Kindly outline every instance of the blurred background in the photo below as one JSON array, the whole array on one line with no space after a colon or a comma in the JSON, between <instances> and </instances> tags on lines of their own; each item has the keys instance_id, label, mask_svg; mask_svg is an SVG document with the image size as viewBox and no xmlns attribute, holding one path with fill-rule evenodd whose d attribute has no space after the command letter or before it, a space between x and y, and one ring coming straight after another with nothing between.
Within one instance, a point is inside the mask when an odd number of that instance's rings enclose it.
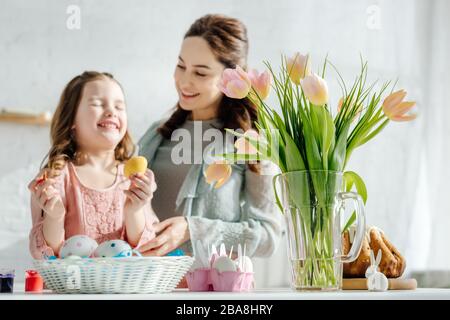
<instances>
[{"instance_id":1,"label":"blurred background","mask_svg":"<svg viewBox=\"0 0 450 320\"><path fill-rule=\"evenodd\" d=\"M450 19L450 1L442 0L277 0L182 1L112 0L81 1L73 0L0 0L0 108L12 111L53 112L63 88L70 79L85 70L110 71L123 85L129 108L129 126L136 142L152 122L166 115L178 100L172 77L183 35L194 20L207 13L221 13L241 19L247 25L250 42L249 66L262 69L264 59L278 68L281 54L310 53L315 71L320 67L326 55L338 69L347 83L351 83L359 72L361 55L369 64L369 81L398 80L397 87L408 90L408 99L417 101L418 120L406 123L392 123L375 139L355 152L347 169L355 171L365 180L369 196L366 208L368 223L382 229L407 260L407 274L414 274L422 286L450 286L450 214L449 189L450 173L446 166L450 160L450 107ZM49 148L49 127L5 122L0 123L0 267L15 268L20 279L24 271L32 266L28 248L28 234L31 224L27 185L38 171L41 162ZM289 271L284 238L277 253L269 259L255 259L257 287L277 287L289 285ZM341 92L335 72L329 68L326 78L329 84L331 108L335 108Z\"/></svg>"}]
</instances>

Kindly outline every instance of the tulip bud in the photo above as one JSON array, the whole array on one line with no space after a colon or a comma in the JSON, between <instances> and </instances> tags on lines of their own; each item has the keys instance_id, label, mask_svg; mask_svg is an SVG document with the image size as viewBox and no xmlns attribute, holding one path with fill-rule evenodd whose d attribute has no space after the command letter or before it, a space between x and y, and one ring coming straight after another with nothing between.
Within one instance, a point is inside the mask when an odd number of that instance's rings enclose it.
<instances>
[{"instance_id":1,"label":"tulip bud","mask_svg":"<svg viewBox=\"0 0 450 320\"><path fill-rule=\"evenodd\" d=\"M288 74L290 78L295 84L299 85L301 79L310 74L310 70L309 55L301 55L300 53L296 53L293 57L289 58L286 65Z\"/></svg>"},{"instance_id":2,"label":"tulip bud","mask_svg":"<svg viewBox=\"0 0 450 320\"><path fill-rule=\"evenodd\" d=\"M315 105L321 106L327 104L328 100L328 88L325 80L320 77L316 74L312 74L307 76L300 81L302 89L305 95L309 101Z\"/></svg>"}]
</instances>

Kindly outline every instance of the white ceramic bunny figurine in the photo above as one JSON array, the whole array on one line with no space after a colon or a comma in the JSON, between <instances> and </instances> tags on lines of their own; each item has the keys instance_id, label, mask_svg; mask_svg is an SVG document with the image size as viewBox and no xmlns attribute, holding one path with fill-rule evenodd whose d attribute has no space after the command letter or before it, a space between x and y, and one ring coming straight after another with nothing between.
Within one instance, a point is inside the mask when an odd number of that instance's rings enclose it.
<instances>
[{"instance_id":1,"label":"white ceramic bunny figurine","mask_svg":"<svg viewBox=\"0 0 450 320\"><path fill-rule=\"evenodd\" d=\"M378 267L381 261L382 254L380 249L378 251L377 256L375 260L374 254L372 250L370 250L370 255L371 265L367 269L365 275L367 279L367 286L369 291L386 291L389 285L387 277L381 272L380 273Z\"/></svg>"}]
</instances>

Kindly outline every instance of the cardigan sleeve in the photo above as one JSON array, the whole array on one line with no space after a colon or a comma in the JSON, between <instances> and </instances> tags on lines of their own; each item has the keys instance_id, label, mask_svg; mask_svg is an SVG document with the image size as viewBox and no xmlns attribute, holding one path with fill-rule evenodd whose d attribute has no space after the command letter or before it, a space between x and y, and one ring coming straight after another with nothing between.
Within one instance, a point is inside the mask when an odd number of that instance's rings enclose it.
<instances>
[{"instance_id":1,"label":"cardigan sleeve","mask_svg":"<svg viewBox=\"0 0 450 320\"><path fill-rule=\"evenodd\" d=\"M187 217L189 228L191 243L195 243L198 239L209 245L214 244L217 246L223 243L230 249L232 245L236 249L237 244L246 245L246 254L249 256L255 256L264 257L271 256L277 248L280 240L283 228L283 216L276 205L272 183L272 179L277 172L276 166L269 162L261 162L261 174L254 173L248 169L245 170L245 185L243 189L243 205L241 205L241 219L237 222L230 222L217 219L213 219L197 216L191 216Z\"/></svg>"}]
</instances>

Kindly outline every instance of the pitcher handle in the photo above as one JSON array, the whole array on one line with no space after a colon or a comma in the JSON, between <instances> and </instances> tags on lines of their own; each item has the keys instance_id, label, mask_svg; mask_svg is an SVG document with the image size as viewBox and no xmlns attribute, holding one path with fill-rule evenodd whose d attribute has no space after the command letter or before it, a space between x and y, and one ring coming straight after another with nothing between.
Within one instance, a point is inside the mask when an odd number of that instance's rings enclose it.
<instances>
[{"instance_id":1,"label":"pitcher handle","mask_svg":"<svg viewBox=\"0 0 450 320\"><path fill-rule=\"evenodd\" d=\"M341 261L345 263L351 262L357 259L360 253L365 233L366 225L366 221L365 217L364 206L362 198L358 193L352 192L342 192L337 194L337 197L339 201L339 205L342 206L343 202L348 199L352 200L354 204L355 208L356 216L356 222L357 226L356 228L356 232L353 243L347 255L341 255Z\"/></svg>"}]
</instances>

